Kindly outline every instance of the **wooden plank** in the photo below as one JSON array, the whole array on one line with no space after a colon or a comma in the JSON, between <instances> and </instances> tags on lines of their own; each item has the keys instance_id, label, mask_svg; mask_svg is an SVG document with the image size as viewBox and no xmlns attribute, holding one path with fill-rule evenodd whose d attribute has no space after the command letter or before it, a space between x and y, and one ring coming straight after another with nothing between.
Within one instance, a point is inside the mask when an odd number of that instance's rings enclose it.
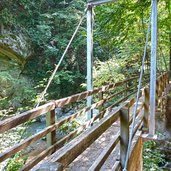
<instances>
[{"instance_id":1,"label":"wooden plank","mask_svg":"<svg viewBox=\"0 0 171 171\"><path fill-rule=\"evenodd\" d=\"M116 161L114 165L111 170L112 171L120 171L121 169L121 165L120 161Z\"/></svg>"},{"instance_id":2,"label":"wooden plank","mask_svg":"<svg viewBox=\"0 0 171 171\"><path fill-rule=\"evenodd\" d=\"M51 110L53 111L47 113L46 116L46 125L47 127L55 124L56 120L55 122L55 115L56 117L55 110ZM47 134L47 140L46 138L47 144L49 146L53 145L56 141L56 129L51 132Z\"/></svg>"},{"instance_id":3,"label":"wooden plank","mask_svg":"<svg viewBox=\"0 0 171 171\"><path fill-rule=\"evenodd\" d=\"M68 116L65 118L61 120L57 123L59 128L62 124L63 124L67 122L71 121L75 118L79 116L81 116L87 112L88 110L93 109L102 105L106 100L105 99L100 101L96 103L95 103L91 106L90 107L86 107L72 115Z\"/></svg>"},{"instance_id":4,"label":"wooden plank","mask_svg":"<svg viewBox=\"0 0 171 171\"><path fill-rule=\"evenodd\" d=\"M131 100L129 102L129 104L128 102L126 107L130 108L133 104L134 106L135 100L136 102L136 97L135 97L131 98ZM143 93L142 92L142 88L140 92L139 99L141 97ZM135 93L135 92L134 91L134 93Z\"/></svg>"},{"instance_id":5,"label":"wooden plank","mask_svg":"<svg viewBox=\"0 0 171 171\"><path fill-rule=\"evenodd\" d=\"M4 152L0 154L0 162L4 161L5 160L13 155L19 151L25 148L31 144L32 143L47 135L50 132L54 130L55 130L56 126L54 125L52 126L50 126L45 129L42 131L41 131L35 135L34 135L29 138L28 138L22 142L16 145L11 148L10 148Z\"/></svg>"},{"instance_id":6,"label":"wooden plank","mask_svg":"<svg viewBox=\"0 0 171 171\"><path fill-rule=\"evenodd\" d=\"M136 133L140 127L141 125L142 127L143 117L140 117L137 119L138 121L135 126L133 131L133 135L132 139L133 139Z\"/></svg>"},{"instance_id":7,"label":"wooden plank","mask_svg":"<svg viewBox=\"0 0 171 171\"><path fill-rule=\"evenodd\" d=\"M138 115L142 110L144 106L144 104L142 104L138 109L136 113L136 118ZM133 120L133 116L131 116L131 118L129 122L129 126L131 124Z\"/></svg>"},{"instance_id":8,"label":"wooden plank","mask_svg":"<svg viewBox=\"0 0 171 171\"><path fill-rule=\"evenodd\" d=\"M21 171L27 171L31 169L46 157L52 154L52 153L60 148L65 145L65 143L69 141L73 138L78 134L84 130L85 129L85 125L82 126L78 129L74 131L73 131L63 138L57 142L53 145L49 147L49 148L42 152L37 156L32 159L32 160L25 164L23 168L22 167ZM34 170L35 169L31 170L34 171Z\"/></svg>"},{"instance_id":9,"label":"wooden plank","mask_svg":"<svg viewBox=\"0 0 171 171\"><path fill-rule=\"evenodd\" d=\"M121 109L120 116L120 157L121 167L124 168L124 167L127 151L129 139L129 108L125 107Z\"/></svg>"},{"instance_id":10,"label":"wooden plank","mask_svg":"<svg viewBox=\"0 0 171 171\"><path fill-rule=\"evenodd\" d=\"M88 147L104 132L118 119L120 111L120 109L118 109L118 110L107 116L100 121L102 122L100 122L95 125L89 130L88 130L79 136L69 143L64 147L63 147L59 150L53 154L49 157L48 161L52 161L57 162L55 161L60 161L65 168L68 164L69 164L80 154Z\"/></svg>"},{"instance_id":11,"label":"wooden plank","mask_svg":"<svg viewBox=\"0 0 171 171\"><path fill-rule=\"evenodd\" d=\"M3 121L0 121L0 133L2 133L21 124L25 122L35 118L54 109L55 109L55 102L52 102L48 103L37 108L35 108L31 110L27 111L16 116L10 118Z\"/></svg>"},{"instance_id":12,"label":"wooden plank","mask_svg":"<svg viewBox=\"0 0 171 171\"><path fill-rule=\"evenodd\" d=\"M144 119L143 123L144 129L147 129L149 126L149 104L150 106L149 101L149 88L145 88L144 91Z\"/></svg>"},{"instance_id":13,"label":"wooden plank","mask_svg":"<svg viewBox=\"0 0 171 171\"><path fill-rule=\"evenodd\" d=\"M99 171L102 166L108 157L111 153L118 143L120 139L120 137L118 133L115 137L116 138L113 138L107 146L95 161L92 166L87 170L89 171Z\"/></svg>"},{"instance_id":14,"label":"wooden plank","mask_svg":"<svg viewBox=\"0 0 171 171\"><path fill-rule=\"evenodd\" d=\"M3 121L0 121L0 133L2 133L23 123L27 121L35 118L45 113L49 112L54 109L55 109L55 105L57 107L62 107L71 103L80 101L81 100L85 98L94 94L96 94L102 91L102 90L106 91L110 89L123 84L123 82L134 79L136 78L130 78L132 79L125 80L114 84L110 84L97 89L95 89L91 91L87 91L71 96L61 99L57 100L53 102L50 102L37 108L27 111L11 118L7 119Z\"/></svg>"},{"instance_id":15,"label":"wooden plank","mask_svg":"<svg viewBox=\"0 0 171 171\"><path fill-rule=\"evenodd\" d=\"M53 162L49 163L43 163L41 166L40 164L40 168L36 171L63 171L63 168L61 164L57 162Z\"/></svg>"}]
</instances>

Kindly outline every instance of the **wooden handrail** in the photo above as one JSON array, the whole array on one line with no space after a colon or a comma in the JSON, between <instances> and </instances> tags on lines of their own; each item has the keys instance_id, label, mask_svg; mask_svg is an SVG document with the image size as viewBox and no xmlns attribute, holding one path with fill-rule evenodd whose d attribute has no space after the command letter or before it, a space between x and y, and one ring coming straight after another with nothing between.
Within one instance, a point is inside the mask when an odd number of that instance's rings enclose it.
<instances>
[{"instance_id":1,"label":"wooden handrail","mask_svg":"<svg viewBox=\"0 0 171 171\"><path fill-rule=\"evenodd\" d=\"M110 84L97 89L91 91L87 91L74 95L61 99L54 101L48 103L37 108L32 109L18 115L10 118L3 121L0 121L0 133L2 133L21 124L26 122L30 120L40 116L55 109L57 107L62 107L66 105L70 104L74 102L77 102L85 98L94 94L100 93L102 91L104 92L108 90L123 84L124 83L138 78L136 77L129 79L113 84Z\"/></svg>"},{"instance_id":2,"label":"wooden handrail","mask_svg":"<svg viewBox=\"0 0 171 171\"><path fill-rule=\"evenodd\" d=\"M59 151L62 152L59 156L59 152L58 152L53 155L58 157L55 159L51 157L52 160L59 161L65 167L73 160L102 134L105 130L109 128L111 124L115 122L120 116L121 109L126 108L129 110L134 104L136 99L135 96L130 98L129 99L130 95L135 93L134 88L135 87L125 87L127 88L118 92L113 90L114 88L121 86L125 83L138 79L138 77L134 77L114 84L110 84L106 86L101 87L91 91L87 91L65 98L50 102L35 109L30 110L0 122L0 134L6 131L30 120L40 116L46 113L51 112L55 117L55 107L63 107L74 102L78 102L90 96L95 95L101 93L106 93L110 90L114 91L113 94L106 96L101 96L100 101L93 103L90 107L86 107L77 112L70 116L68 116L61 120L55 123L53 116L53 120L49 126L40 132L28 138L4 152L0 156L0 162L1 162L15 154L17 152L23 149L31 144L36 141L50 133L52 134L51 140L50 147L35 158L24 166L23 170L27 170L30 169L47 156L51 154L58 149L61 148ZM85 114L88 111L92 109L99 108L100 106L104 106L100 110L98 115L95 116L84 125L80 126L80 129L77 130L70 133L65 137L57 142L55 136L55 130L61 126L65 123L73 120L73 119ZM143 121L148 115L148 109L149 103L143 102L139 108L136 114L138 122L134 130L134 135L141 126ZM169 74L165 73L157 78L157 82L158 86L156 91L158 96L161 96L166 87L168 83L168 75ZM79 133L92 124L92 123L98 119L101 119L101 122L96 123L91 129L86 131L74 140L75 144L72 143L66 147L62 147L64 143L69 141ZM118 99L109 106L107 107L103 105L108 102L117 96L125 92L126 91L131 91L131 93L122 98ZM108 151L104 152L104 156L100 156L102 160L99 159L96 163L96 167L99 167L110 150ZM139 97L144 96L146 101L149 97L148 90L144 95L144 89L142 89ZM113 107L124 101L126 100L123 104L116 109L116 111L112 111ZM142 116L138 114L143 111L143 109L147 113ZM130 118L128 126L132 122L132 118ZM120 161L119 163L116 167L120 166ZM105 119L103 117L106 115ZM62 159L65 157L65 160Z\"/></svg>"}]
</instances>

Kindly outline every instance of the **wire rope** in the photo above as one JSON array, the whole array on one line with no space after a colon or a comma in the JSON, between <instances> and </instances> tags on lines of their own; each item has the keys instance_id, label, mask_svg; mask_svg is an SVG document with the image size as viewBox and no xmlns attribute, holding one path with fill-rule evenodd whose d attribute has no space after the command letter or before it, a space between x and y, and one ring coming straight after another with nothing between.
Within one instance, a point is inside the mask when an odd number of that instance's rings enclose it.
<instances>
[{"instance_id":1,"label":"wire rope","mask_svg":"<svg viewBox=\"0 0 171 171\"><path fill-rule=\"evenodd\" d=\"M148 27L148 30L147 31L145 44L143 57L142 60L142 64L141 68L139 81L138 85L138 89L136 97L136 102L134 107L133 118L131 129L128 145L126 156L124 167L123 171L127 171L127 166L130 153L132 142L133 135L133 131L135 126L136 113L138 108L139 97L141 88L142 81L144 68L145 64L146 55L147 53L148 42L150 30L151 23L150 25L151 19L151 13L150 15Z\"/></svg>"}]
</instances>

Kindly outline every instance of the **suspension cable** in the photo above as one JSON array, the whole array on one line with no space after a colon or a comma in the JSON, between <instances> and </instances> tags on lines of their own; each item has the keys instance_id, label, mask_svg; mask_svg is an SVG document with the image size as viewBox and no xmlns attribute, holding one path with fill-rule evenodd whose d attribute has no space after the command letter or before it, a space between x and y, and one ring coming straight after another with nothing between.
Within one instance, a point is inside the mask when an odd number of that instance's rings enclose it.
<instances>
[{"instance_id":1,"label":"suspension cable","mask_svg":"<svg viewBox=\"0 0 171 171\"><path fill-rule=\"evenodd\" d=\"M150 16L148 26L148 28L146 36L146 40L145 44L143 57L142 59L142 63L140 75L139 81L137 94L136 97L136 102L134 108L133 119L131 129L128 145L126 156L125 163L123 171L127 171L127 166L130 153L132 143L133 133L133 132L135 125L136 114L138 106L139 98L141 87L143 75L144 67L146 58L148 43L149 36L150 32L151 20L151 13Z\"/></svg>"},{"instance_id":2,"label":"suspension cable","mask_svg":"<svg viewBox=\"0 0 171 171\"><path fill-rule=\"evenodd\" d=\"M72 36L64 52L57 65L56 65L54 70L49 79L47 84L45 88L38 99L38 103L35 106L35 108L39 107L41 101L44 97L53 79L55 75L58 70L58 69L62 62L70 46L78 31L83 21L87 11L88 7L86 7L82 16ZM19 142L21 141L28 127L28 121L27 123L24 130L22 131Z\"/></svg>"},{"instance_id":3,"label":"suspension cable","mask_svg":"<svg viewBox=\"0 0 171 171\"><path fill-rule=\"evenodd\" d=\"M83 15L80 20L79 23L76 28L68 44L65 49L65 50L58 63L55 67L55 68L49 79L47 84L45 88L41 94L40 95L38 99L38 104L37 102L36 108L38 107L41 101L44 97L54 77L65 56L70 46L78 31L83 21L87 11L88 7L86 7L84 11Z\"/></svg>"},{"instance_id":4,"label":"suspension cable","mask_svg":"<svg viewBox=\"0 0 171 171\"><path fill-rule=\"evenodd\" d=\"M166 71L168 71L168 69L165 57L161 46L159 46L159 49L164 62Z\"/></svg>"}]
</instances>

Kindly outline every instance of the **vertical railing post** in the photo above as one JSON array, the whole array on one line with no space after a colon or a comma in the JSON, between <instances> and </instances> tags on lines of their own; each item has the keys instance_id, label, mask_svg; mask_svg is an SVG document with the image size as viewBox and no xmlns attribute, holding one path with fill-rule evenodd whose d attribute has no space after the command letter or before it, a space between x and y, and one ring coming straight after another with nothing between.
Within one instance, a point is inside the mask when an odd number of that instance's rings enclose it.
<instances>
[{"instance_id":1,"label":"vertical railing post","mask_svg":"<svg viewBox=\"0 0 171 171\"><path fill-rule=\"evenodd\" d=\"M149 126L149 96L150 98L149 93L149 88L146 88L145 86L144 91L144 112L143 125L143 129L144 131L148 130Z\"/></svg>"},{"instance_id":2,"label":"vertical railing post","mask_svg":"<svg viewBox=\"0 0 171 171\"><path fill-rule=\"evenodd\" d=\"M161 80L161 91L163 95L164 89L164 84L165 86L164 79L164 75L162 75Z\"/></svg>"},{"instance_id":3,"label":"vertical railing post","mask_svg":"<svg viewBox=\"0 0 171 171\"><path fill-rule=\"evenodd\" d=\"M126 80L125 85L125 96L126 98L128 93L127 92L128 85L128 82Z\"/></svg>"},{"instance_id":4,"label":"vertical railing post","mask_svg":"<svg viewBox=\"0 0 171 171\"><path fill-rule=\"evenodd\" d=\"M47 127L52 125L55 124L55 109L53 110L52 111L47 113L46 116L46 125ZM53 145L56 141L56 130L52 131L51 133L47 134L47 145L49 146Z\"/></svg>"},{"instance_id":5,"label":"vertical railing post","mask_svg":"<svg viewBox=\"0 0 171 171\"><path fill-rule=\"evenodd\" d=\"M162 95L162 74L159 78L159 97L163 96Z\"/></svg>"},{"instance_id":6,"label":"vertical railing post","mask_svg":"<svg viewBox=\"0 0 171 171\"><path fill-rule=\"evenodd\" d=\"M157 79L156 82L156 106L158 106L158 102L160 94L159 96L159 79Z\"/></svg>"},{"instance_id":7,"label":"vertical railing post","mask_svg":"<svg viewBox=\"0 0 171 171\"><path fill-rule=\"evenodd\" d=\"M169 75L170 74L166 73L166 87L169 83Z\"/></svg>"},{"instance_id":8,"label":"vertical railing post","mask_svg":"<svg viewBox=\"0 0 171 171\"><path fill-rule=\"evenodd\" d=\"M103 89L99 94L99 100L102 101L103 100L103 96L104 94ZM99 115L104 109L104 103L101 103L103 104L99 106ZM101 115L99 119L102 119L103 115Z\"/></svg>"},{"instance_id":9,"label":"vertical railing post","mask_svg":"<svg viewBox=\"0 0 171 171\"><path fill-rule=\"evenodd\" d=\"M120 159L122 168L123 170L125 162L127 151L129 140L129 108L127 107L125 107L121 109L120 114Z\"/></svg>"},{"instance_id":10,"label":"vertical railing post","mask_svg":"<svg viewBox=\"0 0 171 171\"><path fill-rule=\"evenodd\" d=\"M87 89L88 91L93 90L93 7L90 5L88 5L87 14ZM87 97L87 105L88 107L91 106L92 102L92 96L88 96L90 97ZM90 111L87 112L87 118L88 120L92 118L93 113L91 109Z\"/></svg>"},{"instance_id":11,"label":"vertical railing post","mask_svg":"<svg viewBox=\"0 0 171 171\"><path fill-rule=\"evenodd\" d=\"M155 132L155 123L156 101L155 97L156 93L156 72L157 66L156 68L157 62L156 63L157 59L157 0L152 0L152 8L151 25L151 63L150 80L150 119L149 134L152 136L154 136Z\"/></svg>"}]
</instances>

